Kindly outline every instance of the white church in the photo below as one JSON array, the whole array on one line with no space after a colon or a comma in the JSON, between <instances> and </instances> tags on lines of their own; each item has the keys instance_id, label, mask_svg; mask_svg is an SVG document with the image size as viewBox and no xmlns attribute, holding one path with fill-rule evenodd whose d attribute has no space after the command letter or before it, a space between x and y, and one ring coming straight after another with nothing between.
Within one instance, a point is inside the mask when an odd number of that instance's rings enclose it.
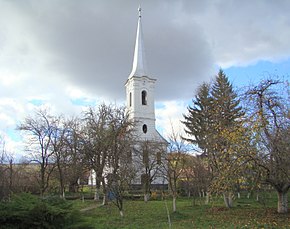
<instances>
[{"instance_id":1,"label":"white church","mask_svg":"<svg viewBox=\"0 0 290 229\"><path fill-rule=\"evenodd\" d=\"M155 122L155 105L154 94L156 79L150 77L147 69L145 53L142 30L141 15L141 7L138 8L139 14L138 19L136 39L133 61L133 65L132 70L125 84L126 90L126 108L129 115L129 119L134 123L134 146L132 150L132 162L136 172L136 175L132 185L139 189L143 186L144 178L149 176L151 186L159 188L168 184L166 177L166 173L164 166L166 163L164 155L166 155L168 143L160 134L156 129ZM94 174L92 173L89 179L89 186L94 179Z\"/></svg>"},{"instance_id":2,"label":"white church","mask_svg":"<svg viewBox=\"0 0 290 229\"><path fill-rule=\"evenodd\" d=\"M166 154L167 142L159 133L156 129L155 122L155 105L154 94L156 79L150 77L147 69L145 53L142 30L141 15L141 7L138 8L139 13L136 38L132 70L125 84L126 92L127 110L129 114L129 118L135 123L135 129L136 143L133 150L133 161L136 166L139 164L137 160L142 159L142 163L137 170L137 175L134 184L142 184L142 175L152 173L150 176L154 176L151 182L152 185L167 184L165 173L161 167L165 164L163 155Z\"/></svg>"}]
</instances>

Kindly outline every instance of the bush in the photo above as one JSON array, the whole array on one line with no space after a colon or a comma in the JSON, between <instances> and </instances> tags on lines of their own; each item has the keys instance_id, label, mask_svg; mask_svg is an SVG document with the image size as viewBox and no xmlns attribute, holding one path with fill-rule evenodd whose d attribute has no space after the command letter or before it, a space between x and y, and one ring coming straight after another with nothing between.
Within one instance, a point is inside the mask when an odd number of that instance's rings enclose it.
<instances>
[{"instance_id":1,"label":"bush","mask_svg":"<svg viewBox=\"0 0 290 229\"><path fill-rule=\"evenodd\" d=\"M41 228L46 229L69 228L69 226L78 221L80 221L79 215L77 211L72 210L71 204L62 199L53 197L42 199L36 196L30 195L32 194L23 193L22 194L14 196L10 202L4 202L0 203L0 222L1 228Z\"/></svg>"}]
</instances>

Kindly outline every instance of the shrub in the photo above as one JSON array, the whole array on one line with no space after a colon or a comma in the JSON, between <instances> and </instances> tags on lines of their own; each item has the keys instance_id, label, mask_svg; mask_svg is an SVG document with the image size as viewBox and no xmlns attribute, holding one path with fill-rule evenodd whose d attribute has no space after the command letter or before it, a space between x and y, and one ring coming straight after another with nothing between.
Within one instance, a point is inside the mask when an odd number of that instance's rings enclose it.
<instances>
[{"instance_id":1,"label":"shrub","mask_svg":"<svg viewBox=\"0 0 290 229\"><path fill-rule=\"evenodd\" d=\"M39 228L48 229L67 228L74 223L80 220L79 215L77 211L72 210L71 204L62 199L53 197L42 199L36 196L30 195L32 194L22 193L22 194L14 196L10 202L2 202L0 205L0 225L4 228Z\"/></svg>"}]
</instances>

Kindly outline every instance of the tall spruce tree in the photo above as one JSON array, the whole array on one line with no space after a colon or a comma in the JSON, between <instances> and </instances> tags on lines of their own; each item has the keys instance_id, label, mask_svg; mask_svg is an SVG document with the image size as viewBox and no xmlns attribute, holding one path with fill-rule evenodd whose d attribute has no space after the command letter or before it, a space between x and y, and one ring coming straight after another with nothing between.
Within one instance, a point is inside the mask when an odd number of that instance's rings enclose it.
<instances>
[{"instance_id":1,"label":"tall spruce tree","mask_svg":"<svg viewBox=\"0 0 290 229\"><path fill-rule=\"evenodd\" d=\"M186 132L189 136L187 139L198 146L203 152L207 160L212 179L211 184L210 191L223 194L226 206L231 208L234 188L239 177L241 165L244 163L241 156L241 150L245 151L245 148L248 144L247 129L243 127L243 120L244 114L237 95L227 77L222 70L220 70L212 85L203 84L199 89L191 107L188 108L188 114L184 116L185 120L184 123L186 128Z\"/></svg>"},{"instance_id":2,"label":"tall spruce tree","mask_svg":"<svg viewBox=\"0 0 290 229\"><path fill-rule=\"evenodd\" d=\"M212 123L212 116L211 114L213 102L212 98L210 94L210 84L204 83L198 88L196 97L192 101L193 105L188 107L188 115L183 115L185 120L182 124L185 124L185 132L189 135L185 139L193 144L197 145L202 151L202 155L207 155L209 150L210 140L209 136Z\"/></svg>"},{"instance_id":3,"label":"tall spruce tree","mask_svg":"<svg viewBox=\"0 0 290 229\"><path fill-rule=\"evenodd\" d=\"M244 148L248 145L247 138L247 129L243 127L244 115L239 99L227 77L222 70L220 70L212 87L212 95L214 107L213 111L212 111L214 127L212 129L212 134L213 138L212 141L214 144L211 153L208 158L210 164L213 172L212 190L219 190L223 195L226 206L231 208L234 191L238 181L242 174L241 167L245 162L242 158L242 154L248 151Z\"/></svg>"},{"instance_id":4,"label":"tall spruce tree","mask_svg":"<svg viewBox=\"0 0 290 229\"><path fill-rule=\"evenodd\" d=\"M229 81L227 77L222 70L220 70L212 86L211 94L213 102L212 111L212 122L213 124L211 129L212 135L211 133L212 138L211 142L213 143L213 149L211 153L216 154L212 159L218 159L228 154L229 148L232 148L234 143L229 137L234 133L238 133L242 124L243 120L244 113L240 105L240 101L236 93L234 92L232 84ZM216 165L216 162L211 164ZM224 159L229 159L228 157Z\"/></svg>"},{"instance_id":5,"label":"tall spruce tree","mask_svg":"<svg viewBox=\"0 0 290 229\"><path fill-rule=\"evenodd\" d=\"M212 97L214 105L214 118L216 122L216 125L218 125L222 128L233 128L241 124L242 118L244 116L244 112L242 112L242 107L238 104L240 104L240 100L239 100L237 95L233 89L232 85L229 81L227 77L221 69L218 74L212 87Z\"/></svg>"}]
</instances>

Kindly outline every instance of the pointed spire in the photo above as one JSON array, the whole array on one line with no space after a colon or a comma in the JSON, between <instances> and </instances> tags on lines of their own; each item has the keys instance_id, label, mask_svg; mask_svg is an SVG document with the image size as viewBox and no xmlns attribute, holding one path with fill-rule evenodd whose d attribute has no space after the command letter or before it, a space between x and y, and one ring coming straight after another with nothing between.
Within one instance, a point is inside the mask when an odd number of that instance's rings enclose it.
<instances>
[{"instance_id":1,"label":"pointed spire","mask_svg":"<svg viewBox=\"0 0 290 229\"><path fill-rule=\"evenodd\" d=\"M142 27L141 20L141 8L140 5L138 9L139 13L137 29L136 39L134 55L132 71L128 78L130 78L134 76L139 76L139 77L143 76L147 76L147 69L145 55L145 51L143 41Z\"/></svg>"}]
</instances>

